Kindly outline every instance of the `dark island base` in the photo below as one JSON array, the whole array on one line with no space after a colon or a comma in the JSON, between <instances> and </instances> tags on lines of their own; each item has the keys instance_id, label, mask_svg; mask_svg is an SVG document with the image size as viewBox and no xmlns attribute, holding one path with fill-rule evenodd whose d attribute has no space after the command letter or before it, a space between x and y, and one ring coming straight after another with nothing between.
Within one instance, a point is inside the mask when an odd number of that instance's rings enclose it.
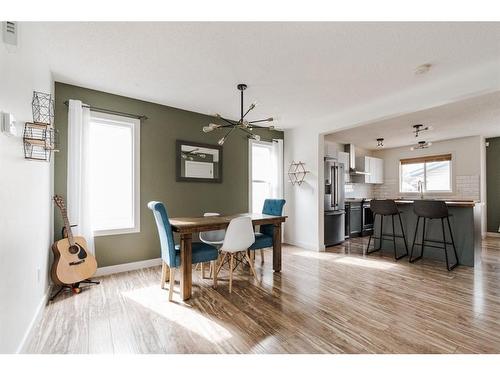
<instances>
[{"instance_id":1,"label":"dark island base","mask_svg":"<svg viewBox=\"0 0 500 375\"><path fill-rule=\"evenodd\" d=\"M452 207L448 207L451 215L450 221L458 257L459 265L469 266L473 267L475 262L475 250L481 248L477 242L480 236L476 234L477 228L475 219L474 207ZM417 217L413 211L413 205L405 203L397 205L400 211L408 247L408 254L410 254L415 232L417 221ZM426 239L433 240L442 241L442 234L441 219L437 220L427 220L426 225ZM443 265L445 268L445 255L443 249L438 249L426 246L424 252L424 258L431 258L443 261ZM392 233L392 224L391 217L389 216L384 218L383 228L385 234ZM393 254L393 245L392 241L383 240L382 245L382 250L384 253ZM398 255L404 254L405 249L403 239L396 238L396 247ZM415 243L421 243L422 239L423 220L421 218ZM380 231L380 216L377 215L374 225L375 230L375 234L378 238ZM448 254L451 265L455 262L452 246L448 244ZM397 215L394 222L396 234L401 234L401 231ZM413 252L413 257L417 257L421 252L421 246L415 245ZM447 225L445 224L446 241L451 242ZM375 246L379 247L379 241L376 240ZM399 261L407 261L407 257ZM438 246L442 244L432 244Z\"/></svg>"}]
</instances>

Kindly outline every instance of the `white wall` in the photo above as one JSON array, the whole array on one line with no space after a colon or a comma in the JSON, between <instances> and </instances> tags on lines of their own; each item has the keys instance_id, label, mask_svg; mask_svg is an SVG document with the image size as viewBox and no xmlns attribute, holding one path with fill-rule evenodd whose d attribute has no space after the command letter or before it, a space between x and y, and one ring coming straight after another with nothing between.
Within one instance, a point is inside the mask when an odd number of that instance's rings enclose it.
<instances>
[{"instance_id":1,"label":"white wall","mask_svg":"<svg viewBox=\"0 0 500 375\"><path fill-rule=\"evenodd\" d=\"M0 274L2 278L0 285L0 353L10 353L18 351L44 299L48 286L48 275L49 253L52 240L52 167L49 163L24 160L22 141L20 137L10 137L0 134ZM48 65L44 61L43 43L37 43L35 39L39 37L39 26L32 24L20 24L19 47L14 51L8 52L0 40L0 110L13 113L18 121L18 130L21 135L23 122L32 121L31 106L32 90L52 92L52 80Z\"/></svg>"},{"instance_id":2,"label":"white wall","mask_svg":"<svg viewBox=\"0 0 500 375\"><path fill-rule=\"evenodd\" d=\"M320 228L317 216L319 203L318 179L322 178L318 173L319 157L318 146L319 144L318 137L312 137L308 132L307 128L295 128L297 129L285 130L284 139L285 148L284 153L285 173L293 160L296 162L301 161L305 163L306 170L311 171L306 176L304 181L299 187L297 184L293 185L287 180L285 184L285 197L287 202L285 206L285 213L288 217L284 229L284 239L286 243L302 247L313 250L319 250L318 241Z\"/></svg>"},{"instance_id":3,"label":"white wall","mask_svg":"<svg viewBox=\"0 0 500 375\"><path fill-rule=\"evenodd\" d=\"M430 198L436 198L440 197L451 198L480 200L480 185L482 145L485 144L481 136L474 136L438 142L434 142L430 148L419 150L411 151L409 147L401 147L374 151L374 156L384 160L384 184L376 186L374 192L375 198L387 198L392 199L401 196L418 196L418 194L399 193L399 159L423 156L452 153L452 193L447 193L435 194L427 193L426 196Z\"/></svg>"}]
</instances>

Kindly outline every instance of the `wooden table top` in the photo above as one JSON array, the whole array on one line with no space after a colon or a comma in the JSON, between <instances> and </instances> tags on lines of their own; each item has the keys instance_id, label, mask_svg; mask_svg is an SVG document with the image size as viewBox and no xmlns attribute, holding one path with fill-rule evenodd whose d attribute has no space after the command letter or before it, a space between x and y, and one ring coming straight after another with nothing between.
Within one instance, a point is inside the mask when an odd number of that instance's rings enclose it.
<instances>
[{"instance_id":1,"label":"wooden table top","mask_svg":"<svg viewBox=\"0 0 500 375\"><path fill-rule=\"evenodd\" d=\"M177 217L169 219L173 231L180 233L189 233L212 230L223 229L227 227L232 219L239 217L250 217L254 225L272 224L284 222L287 218L287 216L276 216L259 213L244 213L235 215L219 216L197 217Z\"/></svg>"}]
</instances>

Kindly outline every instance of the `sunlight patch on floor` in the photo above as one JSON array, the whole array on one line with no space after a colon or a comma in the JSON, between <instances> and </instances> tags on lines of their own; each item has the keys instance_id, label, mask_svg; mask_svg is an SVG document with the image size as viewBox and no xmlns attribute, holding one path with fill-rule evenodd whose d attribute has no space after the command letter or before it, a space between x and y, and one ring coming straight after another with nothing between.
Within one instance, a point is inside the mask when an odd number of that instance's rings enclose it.
<instances>
[{"instance_id":1,"label":"sunlight patch on floor","mask_svg":"<svg viewBox=\"0 0 500 375\"><path fill-rule=\"evenodd\" d=\"M122 292L123 296L137 303L159 315L173 322L213 343L224 341L232 337L232 334L222 326L214 321L205 317L199 312L188 306L179 304L175 300L175 296L173 302L168 302L168 290L161 289L159 286L153 286Z\"/></svg>"},{"instance_id":2,"label":"sunlight patch on floor","mask_svg":"<svg viewBox=\"0 0 500 375\"><path fill-rule=\"evenodd\" d=\"M314 259L325 260L333 259L339 257L339 255L337 254L324 252L308 251L299 251L291 253L293 256L297 255L302 257Z\"/></svg>"},{"instance_id":3,"label":"sunlight patch on floor","mask_svg":"<svg viewBox=\"0 0 500 375\"><path fill-rule=\"evenodd\" d=\"M350 265L363 267L384 270L388 270L396 266L396 264L390 263L383 261L370 260L362 258L350 257L341 257L343 258L334 259L333 262L338 263Z\"/></svg>"}]
</instances>

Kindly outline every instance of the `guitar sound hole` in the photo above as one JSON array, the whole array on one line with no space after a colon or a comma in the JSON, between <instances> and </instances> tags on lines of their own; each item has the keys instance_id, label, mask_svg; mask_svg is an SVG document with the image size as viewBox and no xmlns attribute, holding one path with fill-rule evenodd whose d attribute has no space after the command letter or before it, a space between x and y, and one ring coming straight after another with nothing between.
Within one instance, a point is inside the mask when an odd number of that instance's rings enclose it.
<instances>
[{"instance_id":1,"label":"guitar sound hole","mask_svg":"<svg viewBox=\"0 0 500 375\"><path fill-rule=\"evenodd\" d=\"M69 251L71 254L75 254L79 253L80 250L78 245L74 245L69 247Z\"/></svg>"}]
</instances>

